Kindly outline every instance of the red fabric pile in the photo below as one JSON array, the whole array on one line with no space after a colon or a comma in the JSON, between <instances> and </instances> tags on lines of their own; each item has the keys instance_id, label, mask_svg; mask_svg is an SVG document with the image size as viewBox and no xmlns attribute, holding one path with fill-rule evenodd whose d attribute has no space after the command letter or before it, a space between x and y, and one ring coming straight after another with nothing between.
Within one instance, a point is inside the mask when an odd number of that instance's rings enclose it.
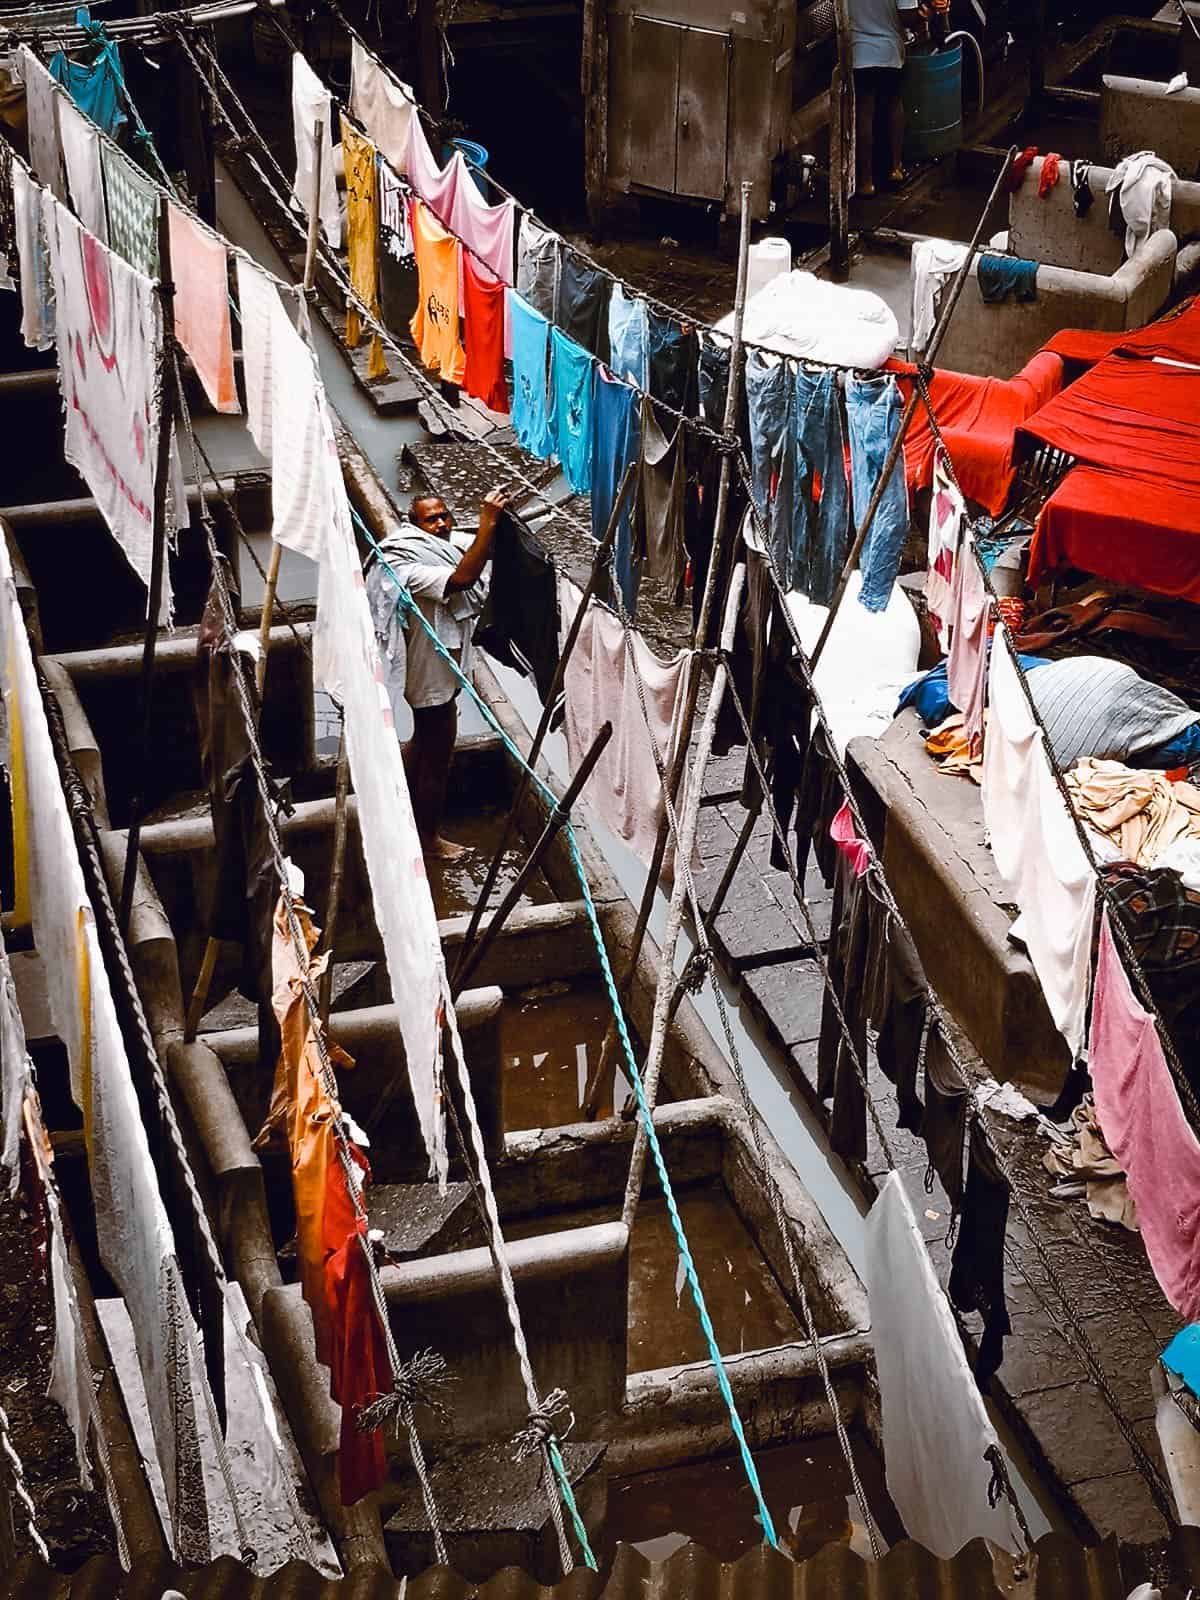
<instances>
[{"instance_id":1,"label":"red fabric pile","mask_svg":"<svg viewBox=\"0 0 1200 1600\"><path fill-rule=\"evenodd\" d=\"M1019 432L1030 440L1063 449L1079 461L1042 509L1031 551L1029 578L1034 584L1057 566L1073 566L1114 582L1200 603L1200 369L1168 363L1200 361L1200 306L1190 301L1176 313L1126 337L1085 374L1026 421Z\"/></svg>"},{"instance_id":2,"label":"red fabric pile","mask_svg":"<svg viewBox=\"0 0 1200 1600\"><path fill-rule=\"evenodd\" d=\"M1005 504L1014 473L1014 440L1018 426L1060 392L1063 379L1063 362L1057 355L1043 351L1034 356L1021 372L1009 380L935 370L929 384L930 399L964 495L983 506L992 516L999 515ZM935 441L923 404L915 413L903 446L910 493L931 484ZM911 392L912 366L895 360L887 365L896 373L906 400Z\"/></svg>"}]
</instances>

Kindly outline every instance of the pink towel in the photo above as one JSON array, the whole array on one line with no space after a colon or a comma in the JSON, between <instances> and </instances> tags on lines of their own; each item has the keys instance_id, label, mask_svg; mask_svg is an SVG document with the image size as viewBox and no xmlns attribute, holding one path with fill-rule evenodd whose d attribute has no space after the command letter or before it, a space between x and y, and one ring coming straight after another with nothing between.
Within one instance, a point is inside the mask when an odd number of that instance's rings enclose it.
<instances>
[{"instance_id":1,"label":"pink towel","mask_svg":"<svg viewBox=\"0 0 1200 1600\"><path fill-rule=\"evenodd\" d=\"M988 624L990 600L969 533L964 533L952 580L950 618L951 640L948 658L947 679L950 700L963 715L964 732L969 740L972 755L978 755L981 747L986 679Z\"/></svg>"},{"instance_id":2,"label":"pink towel","mask_svg":"<svg viewBox=\"0 0 1200 1600\"><path fill-rule=\"evenodd\" d=\"M830 826L830 835L839 850L847 859L856 877L861 877L870 864L871 856L869 847L858 835L848 801L844 801L841 807L832 820Z\"/></svg>"},{"instance_id":3,"label":"pink towel","mask_svg":"<svg viewBox=\"0 0 1200 1600\"><path fill-rule=\"evenodd\" d=\"M1200 1319L1200 1145L1186 1118L1153 1019L1136 1001L1114 942L1106 909L1101 922L1088 1057L1098 1117L1105 1139L1124 1168L1150 1262L1165 1296L1187 1322Z\"/></svg>"},{"instance_id":4,"label":"pink towel","mask_svg":"<svg viewBox=\"0 0 1200 1600\"><path fill-rule=\"evenodd\" d=\"M235 386L226 249L224 243L203 229L175 204L168 202L171 271L175 287L174 309L176 337L191 359L208 398L219 413L238 413L240 409Z\"/></svg>"}]
</instances>

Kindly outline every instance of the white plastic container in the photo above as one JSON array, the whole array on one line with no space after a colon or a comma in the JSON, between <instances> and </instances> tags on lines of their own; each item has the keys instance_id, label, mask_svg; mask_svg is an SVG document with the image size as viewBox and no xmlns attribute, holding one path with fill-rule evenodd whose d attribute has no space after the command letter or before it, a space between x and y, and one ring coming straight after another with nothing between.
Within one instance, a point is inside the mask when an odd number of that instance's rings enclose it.
<instances>
[{"instance_id":1,"label":"white plastic container","mask_svg":"<svg viewBox=\"0 0 1200 1600\"><path fill-rule=\"evenodd\" d=\"M768 237L750 245L749 254L747 290L748 298L753 296L775 277L791 270L792 262L791 248L788 239L777 237Z\"/></svg>"}]
</instances>

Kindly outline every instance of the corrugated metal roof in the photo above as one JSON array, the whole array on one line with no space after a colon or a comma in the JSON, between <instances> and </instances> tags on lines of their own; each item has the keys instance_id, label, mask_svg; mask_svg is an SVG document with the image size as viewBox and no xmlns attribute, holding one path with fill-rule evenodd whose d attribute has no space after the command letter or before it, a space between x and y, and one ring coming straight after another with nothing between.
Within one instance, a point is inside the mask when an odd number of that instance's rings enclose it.
<instances>
[{"instance_id":1,"label":"corrugated metal roof","mask_svg":"<svg viewBox=\"0 0 1200 1600\"><path fill-rule=\"evenodd\" d=\"M866 1562L844 1545L834 1544L800 1564L762 1546L733 1563L722 1563L699 1546L690 1543L662 1562L651 1562L630 1547L621 1546L607 1575L580 1570L549 1589L518 1569L509 1569L478 1586L446 1568L433 1568L404 1586L383 1569L364 1570L342 1580L326 1580L302 1562L293 1562L266 1578L256 1578L230 1556L201 1569L183 1570L164 1558L142 1560L126 1575L112 1557L96 1557L72 1576L57 1576L38 1561L28 1560L0 1579L1 1600L160 1600L172 1588L189 1600L401 1600L526 1600L1016 1600L1124 1600L1139 1583L1149 1580L1159 1586L1164 1600L1184 1600L1200 1583L1200 1528L1183 1528L1164 1546L1119 1546L1114 1538L1091 1548L1064 1534L1047 1534L1038 1542L1032 1582L998 1585L987 1546L977 1540L947 1562L906 1541L876 1563Z\"/></svg>"}]
</instances>

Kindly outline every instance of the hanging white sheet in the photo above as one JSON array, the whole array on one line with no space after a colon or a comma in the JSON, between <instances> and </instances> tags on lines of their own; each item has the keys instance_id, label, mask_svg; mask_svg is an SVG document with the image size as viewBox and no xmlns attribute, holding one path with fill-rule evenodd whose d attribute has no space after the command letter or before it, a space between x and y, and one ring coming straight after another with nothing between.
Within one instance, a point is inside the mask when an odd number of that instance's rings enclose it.
<instances>
[{"instance_id":1,"label":"hanging white sheet","mask_svg":"<svg viewBox=\"0 0 1200 1600\"><path fill-rule=\"evenodd\" d=\"M341 244L341 222L333 155L333 107L330 92L321 82L300 52L294 52L292 60L292 111L297 163L291 202L308 217L312 214L316 173L316 123L322 122L320 187L315 199L321 227L330 246L337 250Z\"/></svg>"},{"instance_id":2,"label":"hanging white sheet","mask_svg":"<svg viewBox=\"0 0 1200 1600\"><path fill-rule=\"evenodd\" d=\"M357 38L352 41L350 106L353 113L381 154L397 173L403 169L408 149L410 124L416 110L412 89L393 78Z\"/></svg>"}]
</instances>

